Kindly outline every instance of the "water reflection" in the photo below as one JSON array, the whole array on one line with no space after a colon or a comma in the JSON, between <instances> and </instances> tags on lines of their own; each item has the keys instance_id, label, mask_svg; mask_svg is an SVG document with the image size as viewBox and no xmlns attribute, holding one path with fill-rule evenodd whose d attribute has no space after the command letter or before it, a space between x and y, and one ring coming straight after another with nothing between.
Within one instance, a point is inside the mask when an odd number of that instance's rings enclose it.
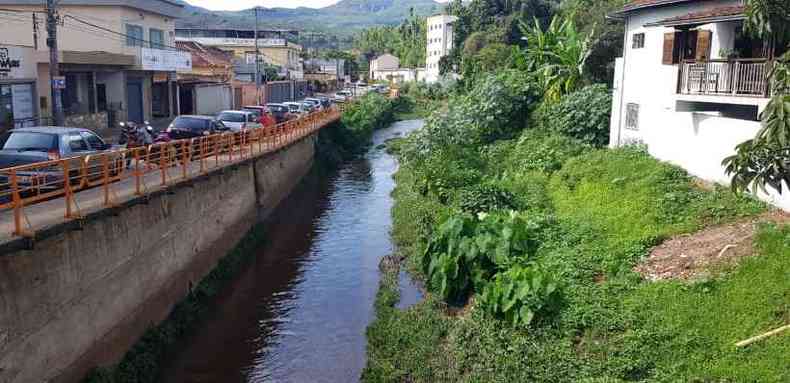
<instances>
[{"instance_id":1,"label":"water reflection","mask_svg":"<svg viewBox=\"0 0 790 383\"><path fill-rule=\"evenodd\" d=\"M373 316L373 304L379 281L378 262L392 251L390 211L392 203L390 194L394 186L392 175L397 168L396 160L376 146L389 139L406 133L420 126L419 120L398 123L375 134L372 149L364 158L347 164L330 177L310 177L276 212L267 231L267 243L259 249L255 263L221 295L211 316L173 360L164 380L170 382L348 382L357 381L365 363L365 329Z\"/></svg>"}]
</instances>

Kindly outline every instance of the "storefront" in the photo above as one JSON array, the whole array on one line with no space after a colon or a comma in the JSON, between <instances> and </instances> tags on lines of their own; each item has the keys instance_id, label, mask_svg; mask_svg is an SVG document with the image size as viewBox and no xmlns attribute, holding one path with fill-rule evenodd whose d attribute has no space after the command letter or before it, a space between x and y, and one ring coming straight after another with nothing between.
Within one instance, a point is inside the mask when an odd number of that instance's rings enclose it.
<instances>
[{"instance_id":1,"label":"storefront","mask_svg":"<svg viewBox=\"0 0 790 383\"><path fill-rule=\"evenodd\" d=\"M36 100L36 67L33 48L27 47L0 45L0 132L16 127L33 126L39 124Z\"/></svg>"}]
</instances>

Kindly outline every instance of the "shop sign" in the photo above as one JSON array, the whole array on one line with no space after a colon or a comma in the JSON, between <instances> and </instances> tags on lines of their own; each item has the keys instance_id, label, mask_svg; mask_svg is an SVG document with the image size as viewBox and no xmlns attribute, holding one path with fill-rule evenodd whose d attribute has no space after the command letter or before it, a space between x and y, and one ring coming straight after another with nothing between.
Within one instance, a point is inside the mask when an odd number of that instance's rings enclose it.
<instances>
[{"instance_id":1,"label":"shop sign","mask_svg":"<svg viewBox=\"0 0 790 383\"><path fill-rule=\"evenodd\" d=\"M27 63L33 63L32 56L32 48L17 47L9 46L0 46L0 78L31 78L35 77L35 67Z\"/></svg>"},{"instance_id":2,"label":"shop sign","mask_svg":"<svg viewBox=\"0 0 790 383\"><path fill-rule=\"evenodd\" d=\"M52 80L52 87L55 89L66 89L66 80L65 76L54 76Z\"/></svg>"},{"instance_id":3,"label":"shop sign","mask_svg":"<svg viewBox=\"0 0 790 383\"><path fill-rule=\"evenodd\" d=\"M191 54L187 52L147 48L142 48L141 57L143 70L156 71L192 71L192 65Z\"/></svg>"},{"instance_id":4,"label":"shop sign","mask_svg":"<svg viewBox=\"0 0 790 383\"><path fill-rule=\"evenodd\" d=\"M21 67L21 60L17 58L11 58L8 48L0 48L0 73L10 73L12 69Z\"/></svg>"}]
</instances>

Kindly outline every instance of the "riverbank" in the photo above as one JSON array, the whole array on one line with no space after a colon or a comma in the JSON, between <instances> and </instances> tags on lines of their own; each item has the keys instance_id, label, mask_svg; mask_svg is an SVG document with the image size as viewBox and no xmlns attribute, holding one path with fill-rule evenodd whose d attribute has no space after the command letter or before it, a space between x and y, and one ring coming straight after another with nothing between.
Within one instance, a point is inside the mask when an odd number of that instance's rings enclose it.
<instances>
[{"instance_id":1,"label":"riverbank","mask_svg":"<svg viewBox=\"0 0 790 383\"><path fill-rule=\"evenodd\" d=\"M119 363L94 370L84 381L89 382L160 382L167 363L186 341L196 336L197 330L214 311L214 307L222 297L222 293L232 286L240 274L249 270L249 266L258 256L257 252L263 245L263 234L265 227L273 225L277 220L268 220L265 224L259 223L241 240L235 249L222 258L208 275L191 288L186 298L174 306L168 317L158 324L151 324L150 328L125 355ZM344 162L354 158L368 148L373 131L380 128L392 120L394 102L376 95L362 99L348 108L349 113L335 126L326 128L328 136L322 132L317 139L308 141L311 152L309 164L318 164L313 169L313 177L328 176ZM266 217L281 201L268 200L258 201L266 205ZM268 194L278 190L280 185L268 185L274 177L263 180ZM303 174L283 181L283 185L298 182ZM313 161L313 143L317 160ZM328 159L334 153L337 161ZM284 165L280 164L275 169L282 169ZM336 140L327 139L333 136Z\"/></svg>"},{"instance_id":2,"label":"riverbank","mask_svg":"<svg viewBox=\"0 0 790 383\"><path fill-rule=\"evenodd\" d=\"M393 237L406 267L425 283L429 291L423 302L402 311L393 307L397 297L391 270L386 272L376 305L376 320L368 329L368 360L363 382L502 381L558 382L679 381L743 381L782 382L790 379L786 356L790 354L790 337L776 336L746 349L737 349L734 343L790 322L789 249L784 245L790 236L790 229L768 223L758 226L751 245L734 262L715 262L696 270L692 278L651 281L639 269L652 248L671 238L760 215L768 208L761 203L718 187L704 187L679 168L654 160L642 148L598 149L561 136L525 130L515 137L496 140L477 146L448 145L421 152L428 145L425 134L417 134L412 141L395 145L403 162L396 178ZM710 246L719 254L731 243L718 242ZM428 126L434 140L440 129Z\"/></svg>"}]
</instances>

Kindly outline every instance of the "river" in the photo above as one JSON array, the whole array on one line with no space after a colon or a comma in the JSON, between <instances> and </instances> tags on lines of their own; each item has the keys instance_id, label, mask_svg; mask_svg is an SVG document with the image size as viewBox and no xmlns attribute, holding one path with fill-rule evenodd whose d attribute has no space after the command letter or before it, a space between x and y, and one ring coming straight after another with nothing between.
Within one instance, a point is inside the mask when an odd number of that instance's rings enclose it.
<instances>
[{"instance_id":1,"label":"river","mask_svg":"<svg viewBox=\"0 0 790 383\"><path fill-rule=\"evenodd\" d=\"M372 147L364 157L346 164L328 177L311 176L277 209L266 230L266 243L258 250L254 261L220 296L207 319L171 359L162 380L174 383L227 382L357 382L366 362L366 328L373 318L373 306L380 279L378 265L381 259L392 252L394 246L390 240L393 175L397 168L396 159L379 146L389 139L404 135L422 125L421 120L399 122L374 134ZM402 278L404 296L414 298L417 289Z\"/></svg>"}]
</instances>

